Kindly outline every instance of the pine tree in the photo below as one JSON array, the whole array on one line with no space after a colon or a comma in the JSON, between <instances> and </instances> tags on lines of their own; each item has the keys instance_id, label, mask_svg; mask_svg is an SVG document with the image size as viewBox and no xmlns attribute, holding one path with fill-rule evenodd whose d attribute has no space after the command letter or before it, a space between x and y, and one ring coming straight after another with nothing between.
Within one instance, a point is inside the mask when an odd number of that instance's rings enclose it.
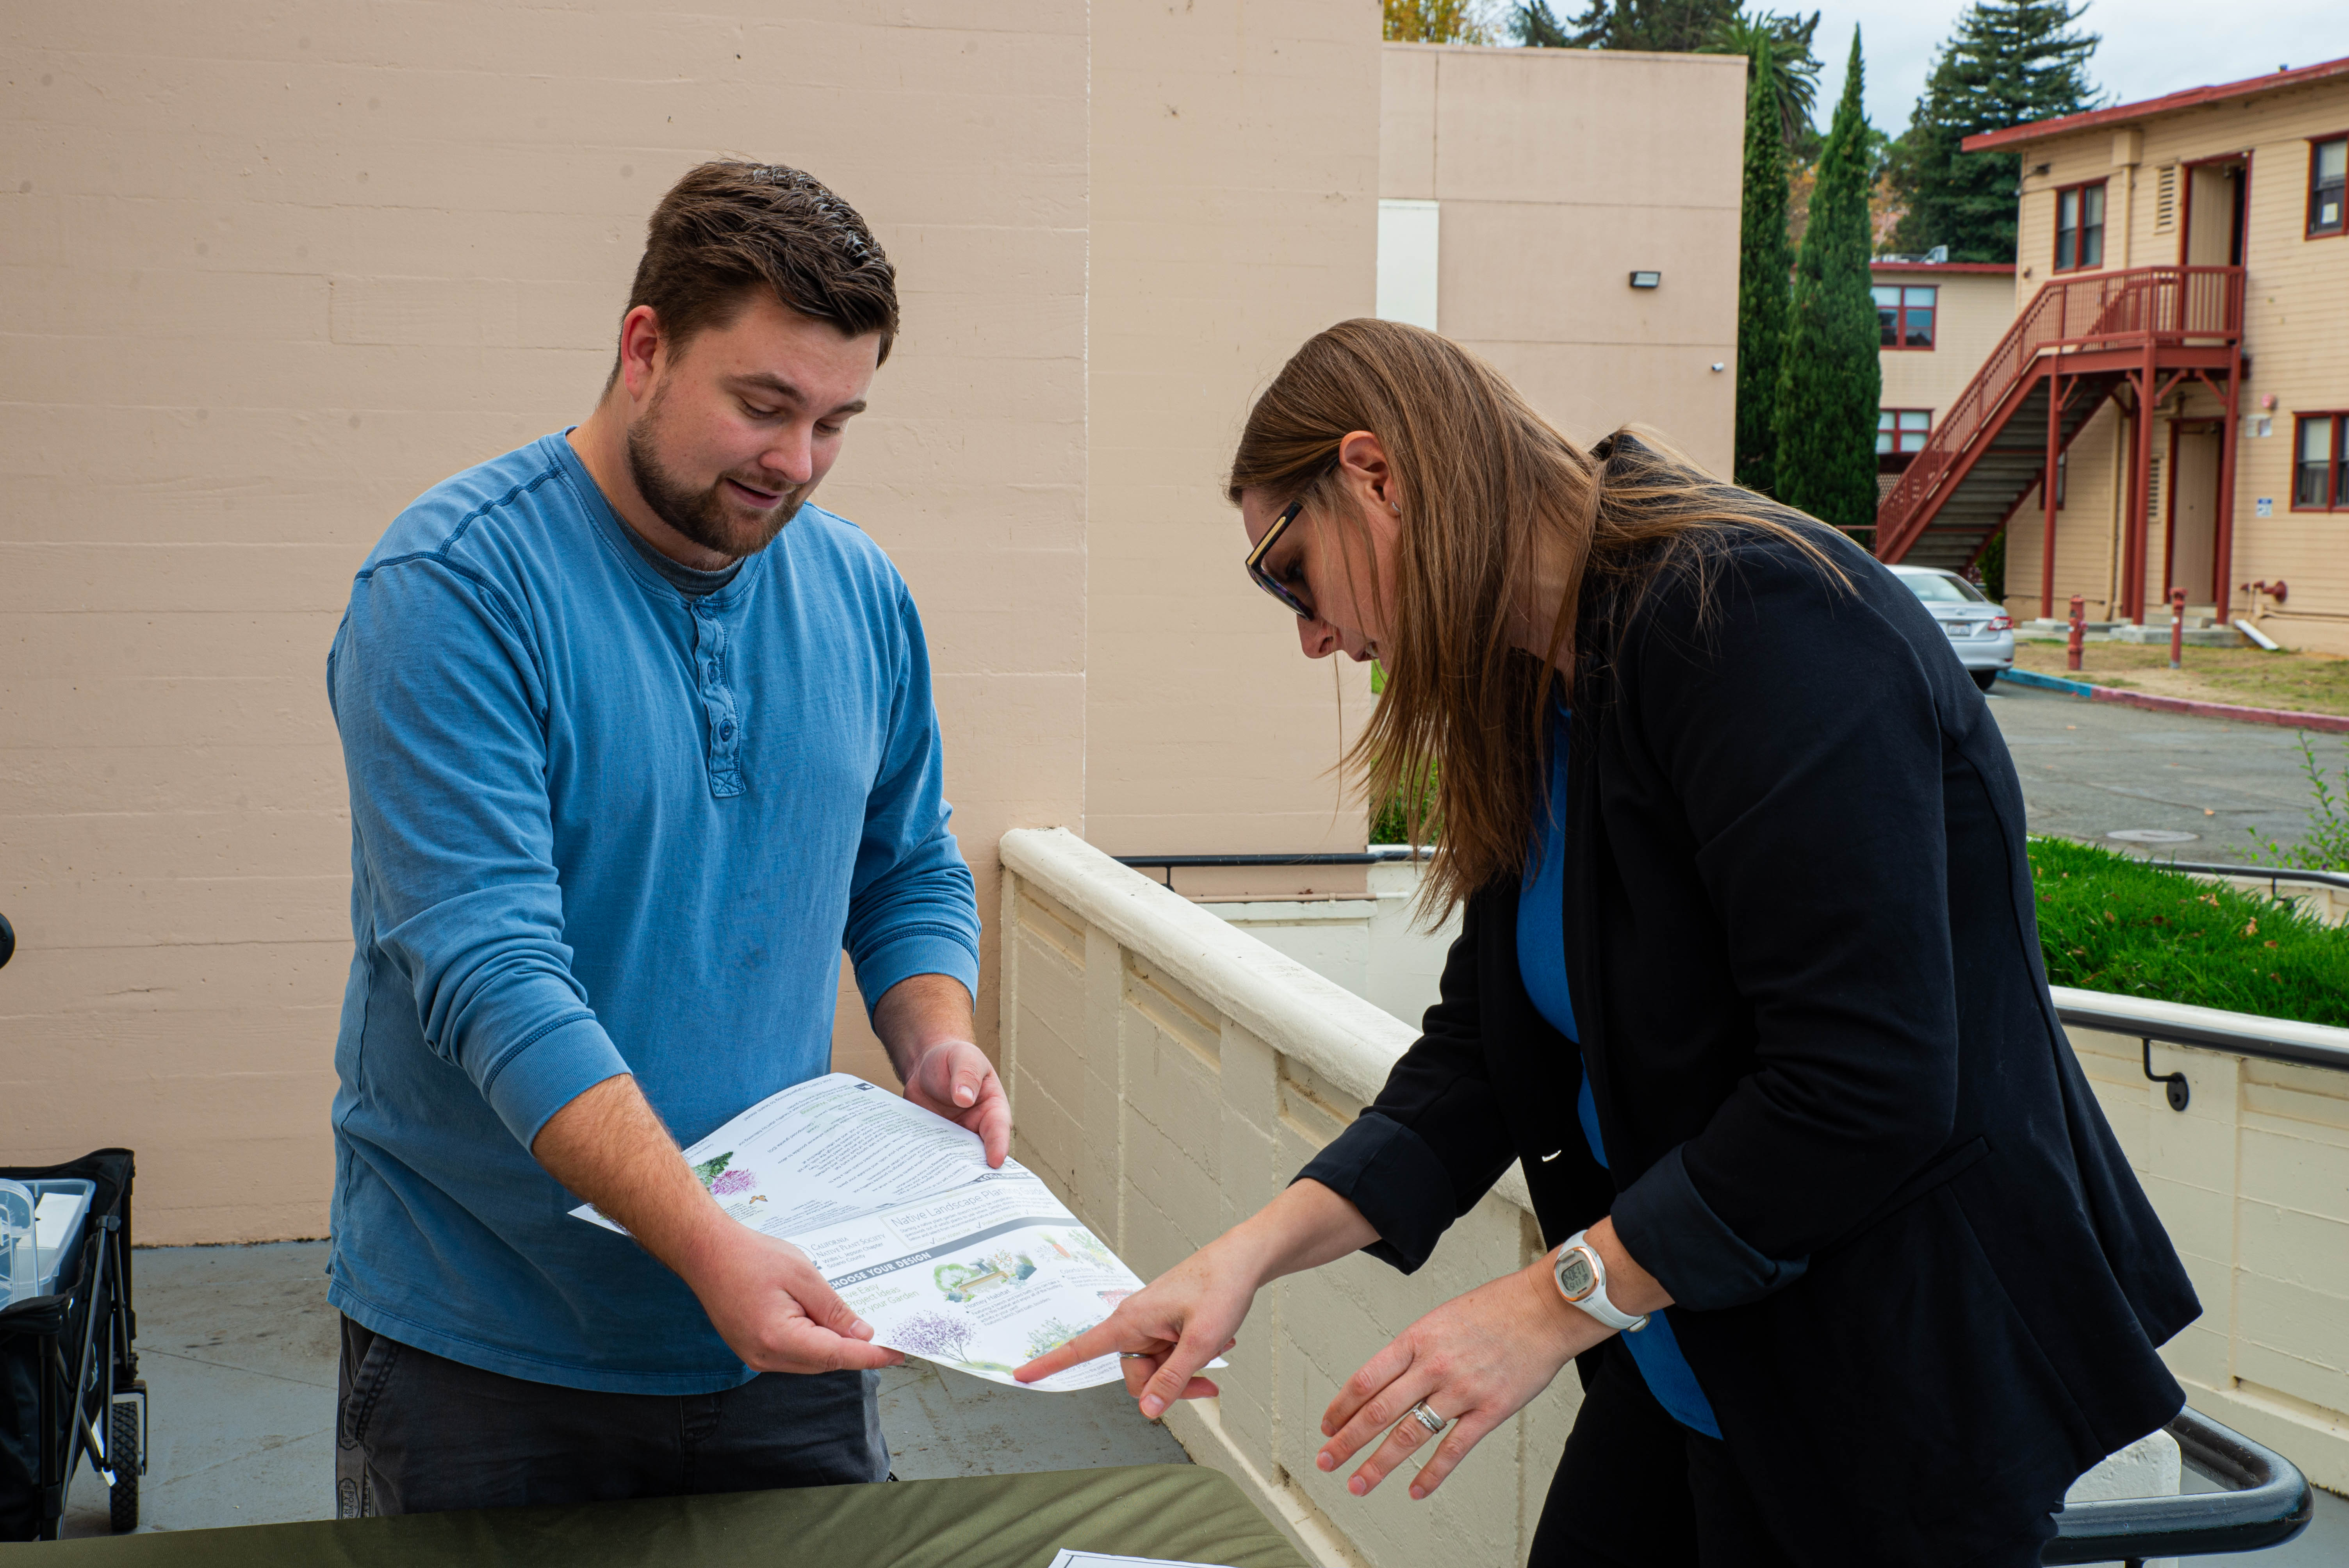
<instances>
[{"instance_id":1,"label":"pine tree","mask_svg":"<svg viewBox=\"0 0 2349 1568\"><path fill-rule=\"evenodd\" d=\"M1745 133L1739 301L1734 478L1737 484L1766 494L1774 492L1775 420L1790 286L1786 217L1788 189L1786 154L1778 115L1771 40L1764 35L1758 43L1750 77Z\"/></svg>"},{"instance_id":2,"label":"pine tree","mask_svg":"<svg viewBox=\"0 0 2349 1568\"><path fill-rule=\"evenodd\" d=\"M1878 325L1870 290L1868 132L1862 106L1863 67L1859 31L1857 26L1843 91L1825 146L1794 277L1775 415L1775 496L1833 526L1856 531L1872 530L1877 502L1875 437L1881 385Z\"/></svg>"},{"instance_id":3,"label":"pine tree","mask_svg":"<svg viewBox=\"0 0 2349 1568\"><path fill-rule=\"evenodd\" d=\"M1978 0L1961 16L1955 34L1944 46L1891 168L1892 185L1908 211L1893 242L1903 251L1919 252L1946 244L1951 261L2012 263L2015 258L2019 156L2010 151L1963 152L1960 145L1967 136L2087 109L2097 97L2085 70L2098 38L2071 29L2086 6L2064 0Z\"/></svg>"},{"instance_id":4,"label":"pine tree","mask_svg":"<svg viewBox=\"0 0 2349 1568\"><path fill-rule=\"evenodd\" d=\"M1587 9L1562 25L1546 0L1526 0L1515 11L1511 24L1521 42L1529 46L1689 53L1701 51L1716 28L1737 14L1737 0L1591 0Z\"/></svg>"}]
</instances>

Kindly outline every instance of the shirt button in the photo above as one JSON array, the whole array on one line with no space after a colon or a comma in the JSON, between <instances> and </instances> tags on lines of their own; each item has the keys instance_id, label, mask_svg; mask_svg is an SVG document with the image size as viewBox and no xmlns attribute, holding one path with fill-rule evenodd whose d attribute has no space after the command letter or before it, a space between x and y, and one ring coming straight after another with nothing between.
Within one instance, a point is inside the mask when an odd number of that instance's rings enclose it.
<instances>
[{"instance_id":1,"label":"shirt button","mask_svg":"<svg viewBox=\"0 0 2349 1568\"><path fill-rule=\"evenodd\" d=\"M720 663L713 658L707 666L709 677L714 681L720 677Z\"/></svg>"},{"instance_id":2,"label":"shirt button","mask_svg":"<svg viewBox=\"0 0 2349 1568\"><path fill-rule=\"evenodd\" d=\"M721 722L719 732L719 738L721 743L730 742L735 733L735 726L731 720Z\"/></svg>"}]
</instances>

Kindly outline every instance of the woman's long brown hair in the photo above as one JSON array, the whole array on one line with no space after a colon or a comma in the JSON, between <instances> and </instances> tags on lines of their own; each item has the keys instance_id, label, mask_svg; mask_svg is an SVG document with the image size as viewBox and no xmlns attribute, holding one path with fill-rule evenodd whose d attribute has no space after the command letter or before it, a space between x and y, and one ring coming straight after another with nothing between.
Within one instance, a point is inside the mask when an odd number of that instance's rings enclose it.
<instances>
[{"instance_id":1,"label":"woman's long brown hair","mask_svg":"<svg viewBox=\"0 0 2349 1568\"><path fill-rule=\"evenodd\" d=\"M1422 912L1437 916L1495 877L1523 872L1545 799L1544 707L1568 688L1558 655L1572 648L1569 668L1604 655L1602 627L1578 625L1584 617L1618 628L1663 576L1688 574L1704 594L1728 542L1758 531L1795 544L1839 583L1850 580L1830 553L1836 536L1796 512L1709 476L1659 440L1619 433L1588 452L1551 427L1486 363L1432 331L1369 318L1345 321L1314 336L1289 361L1251 409L1229 473L1229 497L1259 489L1275 508L1303 499L1302 522L1360 529L1359 512L1341 501L1338 449L1346 434L1365 429L1380 438L1396 482L1402 519L1392 603L1381 603L1383 695L1341 765L1374 802L1402 793L1409 840L1416 845L1432 819L1442 827L1423 893ZM1513 585L1526 581L1544 534L1563 544L1572 569L1543 660L1515 646ZM1370 559L1367 537L1337 552L1349 562ZM1432 810L1423 785L1433 774Z\"/></svg>"}]
</instances>

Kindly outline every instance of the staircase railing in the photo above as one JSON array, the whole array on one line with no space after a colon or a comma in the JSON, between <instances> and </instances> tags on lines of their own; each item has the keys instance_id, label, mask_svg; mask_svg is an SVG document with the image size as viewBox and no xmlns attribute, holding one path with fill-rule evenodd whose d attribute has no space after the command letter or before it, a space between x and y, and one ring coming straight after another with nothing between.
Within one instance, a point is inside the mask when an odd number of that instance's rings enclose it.
<instances>
[{"instance_id":1,"label":"staircase railing","mask_svg":"<svg viewBox=\"0 0 2349 1568\"><path fill-rule=\"evenodd\" d=\"M2169 265L2082 274L2053 280L2024 307L1878 506L1877 534L1878 554L1895 562L1914 543L1952 476L1979 439L1988 439L2010 399L2042 370L2042 360L2096 351L2204 344L2221 346L2240 340L2244 275L2240 267Z\"/></svg>"}]
</instances>

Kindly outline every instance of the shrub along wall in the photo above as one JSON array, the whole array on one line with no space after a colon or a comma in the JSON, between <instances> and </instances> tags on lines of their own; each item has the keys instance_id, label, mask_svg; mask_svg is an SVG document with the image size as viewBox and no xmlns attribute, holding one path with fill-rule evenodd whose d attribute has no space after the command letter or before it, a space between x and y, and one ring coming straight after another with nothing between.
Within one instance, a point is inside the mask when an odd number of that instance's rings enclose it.
<instances>
[{"instance_id":1,"label":"shrub along wall","mask_svg":"<svg viewBox=\"0 0 2349 1568\"><path fill-rule=\"evenodd\" d=\"M2042 950L2049 981L2054 985L2349 1027L2349 930L2326 925L2290 903L2220 886L2100 848L2066 840L2043 839L2031 843Z\"/></svg>"}]
</instances>

